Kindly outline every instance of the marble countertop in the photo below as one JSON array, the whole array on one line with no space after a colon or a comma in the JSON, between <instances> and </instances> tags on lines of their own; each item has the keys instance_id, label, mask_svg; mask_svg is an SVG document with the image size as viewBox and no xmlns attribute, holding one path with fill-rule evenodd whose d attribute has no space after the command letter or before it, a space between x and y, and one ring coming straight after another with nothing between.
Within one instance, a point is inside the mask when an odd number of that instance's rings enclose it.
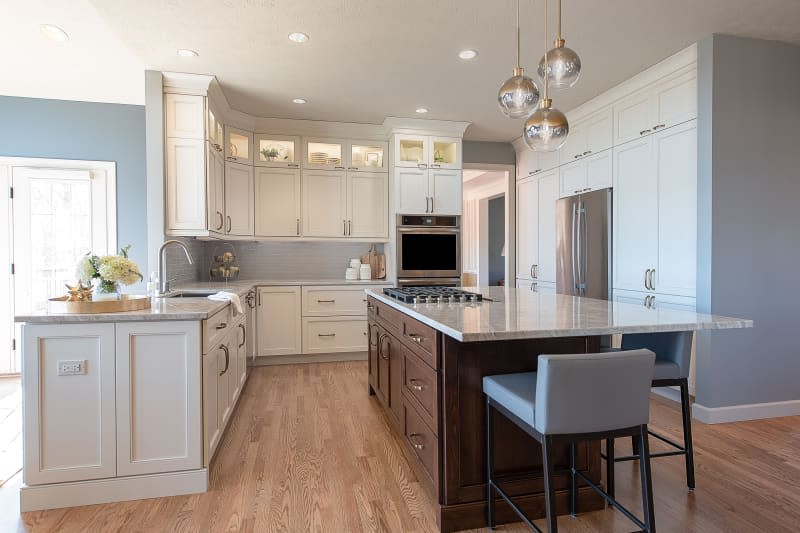
<instances>
[{"instance_id":1,"label":"marble countertop","mask_svg":"<svg viewBox=\"0 0 800 533\"><path fill-rule=\"evenodd\" d=\"M183 297L156 298L151 301L151 308L145 310L115 313L81 314L60 314L44 312L16 316L14 321L22 323L53 324L112 322L140 321L191 320L204 320L230 305L228 301L216 301L200 296L181 296ZM346 281L341 279L267 280L254 279L256 280L240 280L233 282L193 282L172 287L173 291L188 290L224 290L237 293L243 298L248 291L258 286L360 286L366 287L378 285L391 285L384 280L364 280Z\"/></svg>"},{"instance_id":2,"label":"marble countertop","mask_svg":"<svg viewBox=\"0 0 800 533\"><path fill-rule=\"evenodd\" d=\"M464 289L483 294L485 300L479 303L431 304L405 304L385 295L379 290L367 289L369 295L402 312L461 342L620 334L743 328L754 327L751 320L696 313L691 311L661 308L649 309L639 305L563 295L533 292L526 288L483 287Z\"/></svg>"}]
</instances>

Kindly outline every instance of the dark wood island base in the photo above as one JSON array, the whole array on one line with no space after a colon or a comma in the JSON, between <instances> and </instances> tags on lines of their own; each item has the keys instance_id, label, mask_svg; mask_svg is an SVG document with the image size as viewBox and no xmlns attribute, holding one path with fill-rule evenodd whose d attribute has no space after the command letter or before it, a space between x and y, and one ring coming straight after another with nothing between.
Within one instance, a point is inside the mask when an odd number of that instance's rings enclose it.
<instances>
[{"instance_id":1,"label":"dark wood island base","mask_svg":"<svg viewBox=\"0 0 800 533\"><path fill-rule=\"evenodd\" d=\"M439 506L438 520L441 531L447 532L486 526L486 406L482 388L482 376L518 372L535 371L539 354L574 353L590 353L599 350L599 337L564 337L539 339L460 342L371 297L368 301L369 369L369 393L374 394L388 413L388 417L407 445L415 469L429 481ZM529 517L545 517L545 506L540 445L504 417L495 417L495 466L497 474L511 477L503 485ZM587 442L578 447L578 464L581 471L596 484L601 481L600 442ZM604 500L588 487L580 487L577 510L583 512L604 509ZM568 476L559 473L554 479L558 514L568 513ZM516 522L520 519L498 496L496 511L497 523ZM568 468L568 446L554 448L557 469Z\"/></svg>"}]
</instances>

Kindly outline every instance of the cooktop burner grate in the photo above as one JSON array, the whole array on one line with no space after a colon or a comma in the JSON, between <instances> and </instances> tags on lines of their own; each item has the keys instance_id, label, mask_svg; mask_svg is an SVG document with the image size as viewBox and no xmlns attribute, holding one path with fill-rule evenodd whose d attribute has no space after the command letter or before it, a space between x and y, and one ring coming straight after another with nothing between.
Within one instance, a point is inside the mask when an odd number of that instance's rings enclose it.
<instances>
[{"instance_id":1,"label":"cooktop burner grate","mask_svg":"<svg viewBox=\"0 0 800 533\"><path fill-rule=\"evenodd\" d=\"M472 302L479 302L483 300L481 294L450 287L424 286L415 287L411 286L396 288L385 288L383 291L385 295L392 297L402 302L410 304L417 303L430 303L447 302L451 303Z\"/></svg>"}]
</instances>

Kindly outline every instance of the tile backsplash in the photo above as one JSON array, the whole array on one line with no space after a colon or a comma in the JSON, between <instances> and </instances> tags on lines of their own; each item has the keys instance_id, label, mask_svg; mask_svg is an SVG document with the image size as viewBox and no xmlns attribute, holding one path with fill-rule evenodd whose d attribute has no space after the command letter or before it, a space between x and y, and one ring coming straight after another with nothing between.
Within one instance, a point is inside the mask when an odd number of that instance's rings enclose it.
<instances>
[{"instance_id":1,"label":"tile backsplash","mask_svg":"<svg viewBox=\"0 0 800 533\"><path fill-rule=\"evenodd\" d=\"M206 260L205 249L206 243L194 238L187 238L179 237L173 239L181 241L186 245L193 259L193 264L189 264L182 249L176 245L170 245L166 251L166 257L167 273L169 278L176 278L171 283L175 285L201 280L203 275L207 270L208 264ZM149 273L145 273L145 280L149 279ZM165 237L166 240L174 237Z\"/></svg>"}]
</instances>

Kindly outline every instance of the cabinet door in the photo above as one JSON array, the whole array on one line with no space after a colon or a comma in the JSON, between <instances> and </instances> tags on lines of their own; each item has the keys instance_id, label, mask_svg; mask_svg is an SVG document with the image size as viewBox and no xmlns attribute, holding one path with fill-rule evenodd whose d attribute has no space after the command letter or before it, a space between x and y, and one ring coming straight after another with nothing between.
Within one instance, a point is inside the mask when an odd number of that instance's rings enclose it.
<instances>
[{"instance_id":1,"label":"cabinet door","mask_svg":"<svg viewBox=\"0 0 800 533\"><path fill-rule=\"evenodd\" d=\"M656 83L652 90L652 111L654 131L659 129L668 128L687 121L697 117L697 72L696 67L692 67L689 71L668 77L661 81Z\"/></svg>"},{"instance_id":2,"label":"cabinet door","mask_svg":"<svg viewBox=\"0 0 800 533\"><path fill-rule=\"evenodd\" d=\"M346 170L346 141L340 139L318 138L303 138L304 149L303 168L306 169L329 170Z\"/></svg>"},{"instance_id":3,"label":"cabinet door","mask_svg":"<svg viewBox=\"0 0 800 533\"><path fill-rule=\"evenodd\" d=\"M199 322L173 322L116 323L117 462L117 475L122 476L186 470L201 468L203 459L202 398L202 353Z\"/></svg>"},{"instance_id":4,"label":"cabinet door","mask_svg":"<svg viewBox=\"0 0 800 533\"><path fill-rule=\"evenodd\" d=\"M396 194L397 200L397 214L426 214L430 212L430 201L428 185L428 171L423 169L415 168L406 168L400 167L395 169Z\"/></svg>"},{"instance_id":5,"label":"cabinet door","mask_svg":"<svg viewBox=\"0 0 800 533\"><path fill-rule=\"evenodd\" d=\"M538 266L535 270L536 278L544 282L556 283L556 204L558 200L558 174L554 171L541 176L538 181Z\"/></svg>"},{"instance_id":6,"label":"cabinet door","mask_svg":"<svg viewBox=\"0 0 800 533\"><path fill-rule=\"evenodd\" d=\"M429 159L433 159L428 154L430 147L427 136L396 134L394 137L394 165L397 167L403 167L424 168L427 166Z\"/></svg>"},{"instance_id":7,"label":"cabinet door","mask_svg":"<svg viewBox=\"0 0 800 533\"><path fill-rule=\"evenodd\" d=\"M211 143L207 142L206 158L207 180L207 200L208 204L207 213L207 227L209 231L224 233L225 225L225 218L224 214L225 210L224 197L225 183L224 178L225 166L224 159L221 152Z\"/></svg>"},{"instance_id":8,"label":"cabinet door","mask_svg":"<svg viewBox=\"0 0 800 533\"><path fill-rule=\"evenodd\" d=\"M658 178L658 266L652 280L657 293L696 297L697 196L697 150L696 121L692 121L660 132L654 136Z\"/></svg>"},{"instance_id":9,"label":"cabinet door","mask_svg":"<svg viewBox=\"0 0 800 533\"><path fill-rule=\"evenodd\" d=\"M234 326L228 335L229 357L230 361L228 370L226 374L228 381L228 401L231 413L229 415L234 411L235 404L238 399L240 391L239 357L241 338L241 333L240 328Z\"/></svg>"},{"instance_id":10,"label":"cabinet door","mask_svg":"<svg viewBox=\"0 0 800 533\"><path fill-rule=\"evenodd\" d=\"M368 342L367 335L367 321L362 317L304 317L303 322L303 354L346 352L362 352L366 350Z\"/></svg>"},{"instance_id":11,"label":"cabinet door","mask_svg":"<svg viewBox=\"0 0 800 533\"><path fill-rule=\"evenodd\" d=\"M219 119L219 115L215 110L209 99L206 97L206 126L205 130L206 135L206 139L212 146L216 150L220 152L224 152L224 140L223 125Z\"/></svg>"},{"instance_id":12,"label":"cabinet door","mask_svg":"<svg viewBox=\"0 0 800 533\"><path fill-rule=\"evenodd\" d=\"M226 234L240 236L254 236L254 200L253 167L248 165L228 162L225 166L225 178Z\"/></svg>"},{"instance_id":13,"label":"cabinet door","mask_svg":"<svg viewBox=\"0 0 800 533\"><path fill-rule=\"evenodd\" d=\"M301 158L300 137L293 136L266 134L254 134L253 149L253 160L255 166L283 168L295 169L299 169Z\"/></svg>"},{"instance_id":14,"label":"cabinet door","mask_svg":"<svg viewBox=\"0 0 800 533\"><path fill-rule=\"evenodd\" d=\"M23 476L25 484L32 485L114 477L116 473L115 384L115 337L113 324L81 324L78 328L74 325L22 325L22 332L24 415L24 455ZM81 363L83 368L70 374L58 369L64 362Z\"/></svg>"},{"instance_id":15,"label":"cabinet door","mask_svg":"<svg viewBox=\"0 0 800 533\"><path fill-rule=\"evenodd\" d=\"M259 207L255 211L255 235L266 237L286 237L299 236L301 232L301 171L293 169L265 168L255 168L255 205Z\"/></svg>"},{"instance_id":16,"label":"cabinet door","mask_svg":"<svg viewBox=\"0 0 800 533\"><path fill-rule=\"evenodd\" d=\"M347 182L345 172L341 171L304 171L302 177L303 184L302 189L302 213L303 217L302 232L304 236L327 237L346 237L347 225Z\"/></svg>"},{"instance_id":17,"label":"cabinet door","mask_svg":"<svg viewBox=\"0 0 800 533\"><path fill-rule=\"evenodd\" d=\"M216 383L217 387L217 422L223 434L231 412L232 406L230 399L230 384L229 373L231 366L231 357L234 355L228 342L228 337L226 336L223 341L213 352L217 354L218 364L218 370Z\"/></svg>"},{"instance_id":18,"label":"cabinet door","mask_svg":"<svg viewBox=\"0 0 800 533\"><path fill-rule=\"evenodd\" d=\"M438 169L461 169L462 165L462 142L460 138L442 137L429 137L428 141L429 145L428 152L428 164L429 168Z\"/></svg>"},{"instance_id":19,"label":"cabinet door","mask_svg":"<svg viewBox=\"0 0 800 533\"><path fill-rule=\"evenodd\" d=\"M560 163L562 165L572 162L584 156L586 149L586 121L581 121L571 125L567 139L562 147L558 150Z\"/></svg>"},{"instance_id":20,"label":"cabinet door","mask_svg":"<svg viewBox=\"0 0 800 533\"><path fill-rule=\"evenodd\" d=\"M528 179L517 183L517 276L523 279L532 279L534 272L534 266L537 262L538 246L538 184L536 179Z\"/></svg>"},{"instance_id":21,"label":"cabinet door","mask_svg":"<svg viewBox=\"0 0 800 533\"><path fill-rule=\"evenodd\" d=\"M376 324L372 323L368 323L367 329L368 337L368 367L369 383L374 391L377 391L378 387L378 361L379 357L378 350L378 341L380 334L380 327Z\"/></svg>"},{"instance_id":22,"label":"cabinet door","mask_svg":"<svg viewBox=\"0 0 800 533\"><path fill-rule=\"evenodd\" d=\"M613 155L611 150L607 150L588 157L584 161L586 168L586 189L591 190L595 190L612 187L613 181L613 167L612 163Z\"/></svg>"},{"instance_id":23,"label":"cabinet door","mask_svg":"<svg viewBox=\"0 0 800 533\"><path fill-rule=\"evenodd\" d=\"M617 102L613 107L614 119L614 145L618 146L629 141L636 139L651 132L653 125L651 115L651 93L649 89L642 89Z\"/></svg>"},{"instance_id":24,"label":"cabinet door","mask_svg":"<svg viewBox=\"0 0 800 533\"><path fill-rule=\"evenodd\" d=\"M460 170L444 170L434 169L429 171L429 195L431 198L431 212L436 214L449 215L460 215L463 209L462 192L462 175Z\"/></svg>"},{"instance_id":25,"label":"cabinet door","mask_svg":"<svg viewBox=\"0 0 800 533\"><path fill-rule=\"evenodd\" d=\"M612 147L613 143L613 116L612 109L610 106L603 110L593 114L585 120L585 151L584 155L596 154Z\"/></svg>"},{"instance_id":26,"label":"cabinet door","mask_svg":"<svg viewBox=\"0 0 800 533\"><path fill-rule=\"evenodd\" d=\"M301 354L301 287L259 287L257 295L257 336L258 356L287 355Z\"/></svg>"},{"instance_id":27,"label":"cabinet door","mask_svg":"<svg viewBox=\"0 0 800 533\"><path fill-rule=\"evenodd\" d=\"M203 96L178 94L164 94L165 114L165 132L167 138L176 138L200 140L205 139L204 124L205 105Z\"/></svg>"},{"instance_id":28,"label":"cabinet door","mask_svg":"<svg viewBox=\"0 0 800 533\"><path fill-rule=\"evenodd\" d=\"M222 429L219 424L218 415L217 411L218 407L217 384L219 367L217 351L213 350L212 352L203 356L203 406L204 456L203 465L207 467L210 463L218 444L222 434Z\"/></svg>"},{"instance_id":29,"label":"cabinet door","mask_svg":"<svg viewBox=\"0 0 800 533\"><path fill-rule=\"evenodd\" d=\"M225 157L226 161L241 163L253 165L252 148L253 134L247 131L228 126L225 126Z\"/></svg>"},{"instance_id":30,"label":"cabinet door","mask_svg":"<svg viewBox=\"0 0 800 533\"><path fill-rule=\"evenodd\" d=\"M575 161L559 167L560 197L566 197L579 194L587 188L587 169L585 161Z\"/></svg>"},{"instance_id":31,"label":"cabinet door","mask_svg":"<svg viewBox=\"0 0 800 533\"><path fill-rule=\"evenodd\" d=\"M517 153L516 180L521 180L531 176L538 170L538 153L524 146L521 151Z\"/></svg>"},{"instance_id":32,"label":"cabinet door","mask_svg":"<svg viewBox=\"0 0 800 533\"><path fill-rule=\"evenodd\" d=\"M348 236L356 237L388 238L388 193L388 175L384 173L372 172L349 172L347 178L348 227L347 232Z\"/></svg>"},{"instance_id":33,"label":"cabinet door","mask_svg":"<svg viewBox=\"0 0 800 533\"><path fill-rule=\"evenodd\" d=\"M388 143L377 141L349 141L346 146L346 152L348 159L346 163L348 171L365 172L388 172Z\"/></svg>"},{"instance_id":34,"label":"cabinet door","mask_svg":"<svg viewBox=\"0 0 800 533\"><path fill-rule=\"evenodd\" d=\"M388 335L386 343L389 367L389 404L390 410L399 425L404 418L403 413L403 406L402 389L403 385L402 364L402 345L398 342L394 342L392 337Z\"/></svg>"},{"instance_id":35,"label":"cabinet door","mask_svg":"<svg viewBox=\"0 0 800 533\"><path fill-rule=\"evenodd\" d=\"M241 393L247 378L248 372L247 367L248 347L248 337L251 332L245 319L237 328L241 335L237 351L237 370L239 386L239 393Z\"/></svg>"},{"instance_id":36,"label":"cabinet door","mask_svg":"<svg viewBox=\"0 0 800 533\"><path fill-rule=\"evenodd\" d=\"M545 172L553 169L559 166L559 151L553 151L551 152L536 152L537 160L537 167L538 172Z\"/></svg>"},{"instance_id":37,"label":"cabinet door","mask_svg":"<svg viewBox=\"0 0 800 533\"><path fill-rule=\"evenodd\" d=\"M202 233L206 231L206 208L205 141L202 139L167 138L165 145L166 151L166 196L165 200L166 216L166 231L174 230L185 234L193 232Z\"/></svg>"},{"instance_id":38,"label":"cabinet door","mask_svg":"<svg viewBox=\"0 0 800 533\"><path fill-rule=\"evenodd\" d=\"M379 396L388 407L390 404L390 364L391 342L392 337L385 331L381 330L378 343L378 389L377 391Z\"/></svg>"},{"instance_id":39,"label":"cabinet door","mask_svg":"<svg viewBox=\"0 0 800 533\"><path fill-rule=\"evenodd\" d=\"M657 196L658 192L652 136L628 143L614 149L614 222L613 227L614 265L614 289L646 290L645 279L647 270L655 268L658 250L658 231Z\"/></svg>"}]
</instances>

